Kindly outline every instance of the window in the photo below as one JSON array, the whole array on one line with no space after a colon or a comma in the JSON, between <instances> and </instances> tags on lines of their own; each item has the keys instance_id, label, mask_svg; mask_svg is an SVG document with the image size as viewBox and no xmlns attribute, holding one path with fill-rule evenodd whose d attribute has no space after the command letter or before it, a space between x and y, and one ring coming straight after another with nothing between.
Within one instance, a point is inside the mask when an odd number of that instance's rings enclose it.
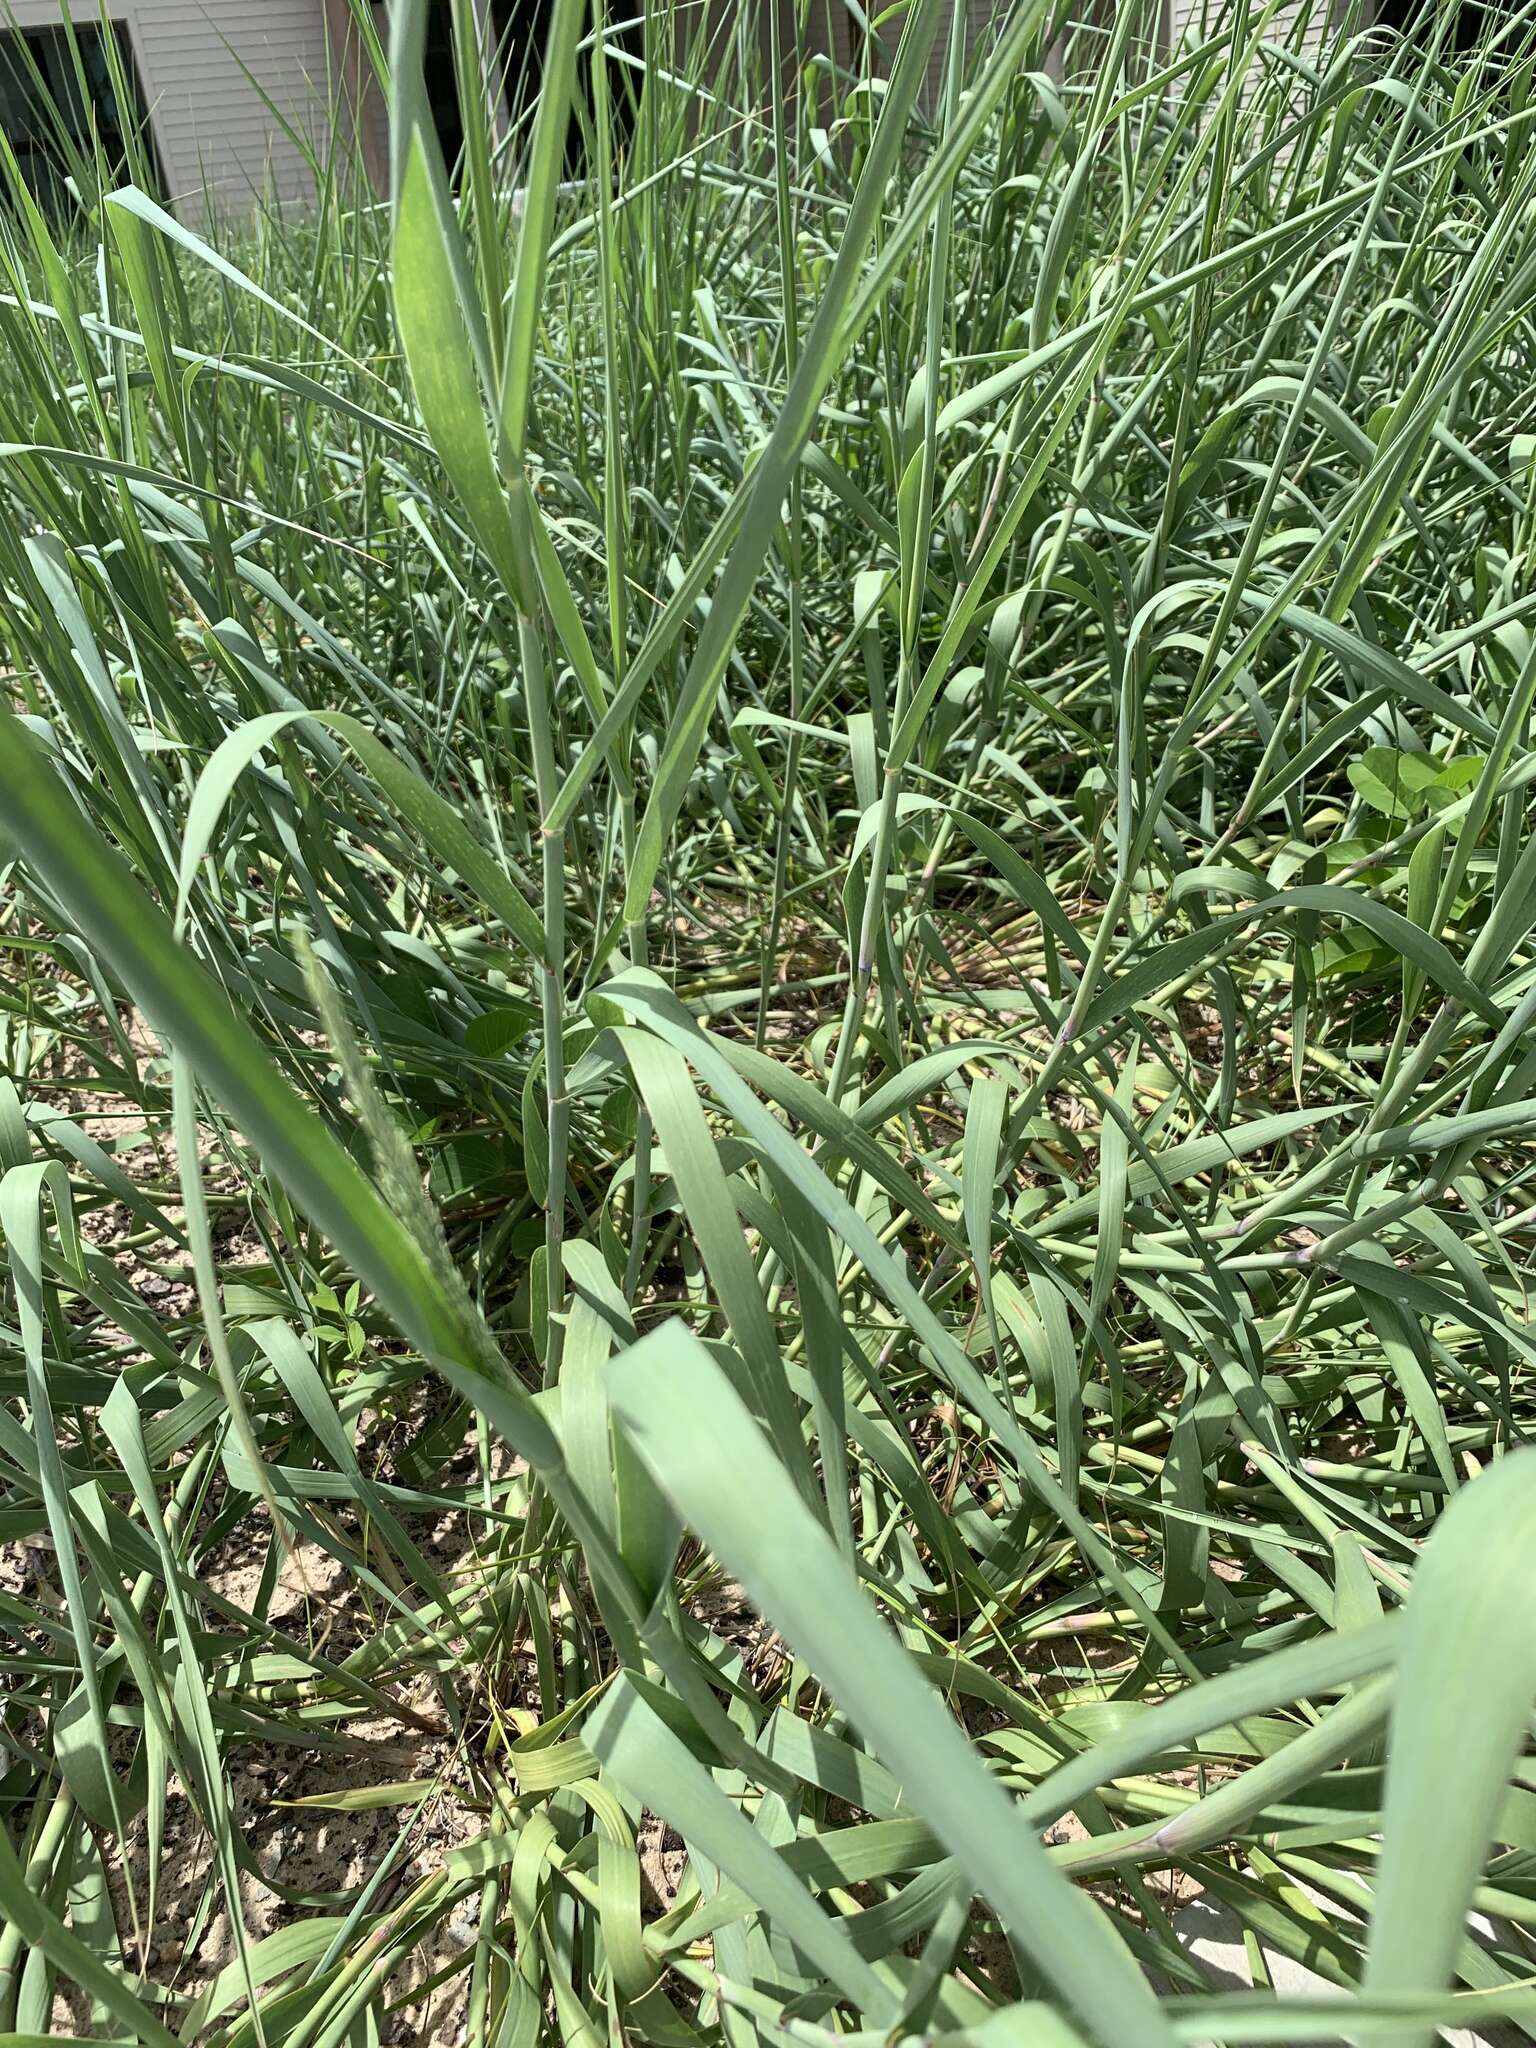
<instances>
[{"instance_id":1,"label":"window","mask_svg":"<svg viewBox=\"0 0 1536 2048\"><path fill-rule=\"evenodd\" d=\"M450 7L445 0L440 0L429 12L423 58L426 95L445 161L451 172L455 170L464 139L454 60L454 38Z\"/></svg>"},{"instance_id":2,"label":"window","mask_svg":"<svg viewBox=\"0 0 1536 2048\"><path fill-rule=\"evenodd\" d=\"M489 13L496 35L495 65L506 103L515 116L530 113L539 85L550 11L548 0L489 0ZM633 127L640 94L645 50L643 11L637 1L617 0L605 24L606 82L616 150L621 150ZM588 171L581 118L573 111L565 152L565 175L575 179ZM590 54L584 54L578 64L575 99L588 123L594 106ZM680 11L679 34L687 34L687 10Z\"/></svg>"},{"instance_id":3,"label":"window","mask_svg":"<svg viewBox=\"0 0 1536 2048\"><path fill-rule=\"evenodd\" d=\"M1374 0L1371 15L1375 25L1388 28L1428 45L1439 26L1442 31L1440 55L1448 61L1475 48L1485 21L1490 25L1495 10L1471 0L1446 7L1445 0ZM1450 22L1442 24L1440 19L1449 10Z\"/></svg>"},{"instance_id":4,"label":"window","mask_svg":"<svg viewBox=\"0 0 1536 2048\"><path fill-rule=\"evenodd\" d=\"M493 129L501 131L508 119L524 125L536 99L549 16L549 0L470 0L482 41L483 59L494 98ZM424 81L431 116L450 174L455 174L464 138L454 54L454 35L451 0L435 0L428 13L423 55ZM632 124L640 74L634 66L612 57L608 66L609 94L619 140ZM565 152L566 176L579 176L585 168L579 121L572 119ZM609 40L639 58L642 40L635 18L609 31ZM578 86L590 108L590 83Z\"/></svg>"},{"instance_id":5,"label":"window","mask_svg":"<svg viewBox=\"0 0 1536 2048\"><path fill-rule=\"evenodd\" d=\"M0 31L0 125L17 158L22 177L41 207L58 213L69 205L68 179L87 189L95 183L93 167L98 149L107 178L119 183L129 171L134 143L150 148L150 132L126 31L121 25L60 27Z\"/></svg>"}]
</instances>

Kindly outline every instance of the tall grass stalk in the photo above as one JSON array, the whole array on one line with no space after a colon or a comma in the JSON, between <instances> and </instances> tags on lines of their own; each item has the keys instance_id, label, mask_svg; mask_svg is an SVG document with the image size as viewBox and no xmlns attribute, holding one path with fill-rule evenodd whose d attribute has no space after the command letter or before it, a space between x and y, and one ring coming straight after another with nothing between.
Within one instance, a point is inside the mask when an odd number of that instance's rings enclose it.
<instances>
[{"instance_id":1,"label":"tall grass stalk","mask_svg":"<svg viewBox=\"0 0 1536 2048\"><path fill-rule=\"evenodd\" d=\"M389 192L373 195L348 143L311 149L313 207L168 207L144 135L119 178L98 137L53 137L69 188L35 196L0 148L0 822L7 862L0 914L0 2036L332 2048L391 2040L697 2044L1425 2042L1458 2025L1536 2035L1529 1983L1533 1176L1536 223L1532 9L1429 11L1406 32L1301 5L1095 11L647 7L640 16L554 0L540 53L487 47L494 11L452 0L463 149L444 162L423 79L426 4L357 9L360 46L390 104ZM1251 1994L1203 1972L1185 1914L1230 1914L1263 1968ZM1285 1958L1332 1990L1274 1992Z\"/></svg>"}]
</instances>

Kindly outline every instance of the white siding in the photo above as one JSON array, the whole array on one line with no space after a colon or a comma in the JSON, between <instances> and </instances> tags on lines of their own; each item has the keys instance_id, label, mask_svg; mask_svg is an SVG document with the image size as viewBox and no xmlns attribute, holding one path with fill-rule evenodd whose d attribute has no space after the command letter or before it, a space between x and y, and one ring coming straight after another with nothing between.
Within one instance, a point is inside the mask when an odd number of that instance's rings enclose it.
<instances>
[{"instance_id":1,"label":"white siding","mask_svg":"<svg viewBox=\"0 0 1536 2048\"><path fill-rule=\"evenodd\" d=\"M238 208L269 189L284 200L302 199L313 189L303 152L283 130L283 121L312 139L323 140L332 119L331 84L333 72L327 40L325 0L110 0L109 14L127 27L168 190L187 214L201 211L205 187L220 207ZM64 0L9 0L16 25L25 28L59 22ZM73 17L82 27L99 18L98 0L73 0Z\"/></svg>"},{"instance_id":2,"label":"white siding","mask_svg":"<svg viewBox=\"0 0 1536 2048\"><path fill-rule=\"evenodd\" d=\"M1276 12L1267 32L1268 41L1289 45L1299 56L1315 58L1324 44L1330 16L1328 0L1287 0ZM1203 25L1208 21L1212 30L1226 19L1219 5L1207 0L1170 0L1171 33L1174 41L1186 33L1199 34Z\"/></svg>"}]
</instances>

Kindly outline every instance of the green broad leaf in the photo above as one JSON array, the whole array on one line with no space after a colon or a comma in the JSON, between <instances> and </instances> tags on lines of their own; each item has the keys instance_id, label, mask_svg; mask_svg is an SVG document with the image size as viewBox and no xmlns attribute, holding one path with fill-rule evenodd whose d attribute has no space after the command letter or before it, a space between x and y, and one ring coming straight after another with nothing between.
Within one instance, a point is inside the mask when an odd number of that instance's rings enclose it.
<instances>
[{"instance_id":1,"label":"green broad leaf","mask_svg":"<svg viewBox=\"0 0 1536 2048\"><path fill-rule=\"evenodd\" d=\"M1429 766L1429 774L1414 773L1409 766L1416 757L1386 748L1371 748L1359 759L1350 763L1347 771L1350 782L1362 799L1375 810L1389 816L1400 818L1410 815L1418 806L1422 791L1434 778L1433 764L1425 757L1417 757Z\"/></svg>"},{"instance_id":2,"label":"green broad leaf","mask_svg":"<svg viewBox=\"0 0 1536 2048\"><path fill-rule=\"evenodd\" d=\"M696 1340L675 1323L624 1353L609 1366L608 1383L615 1414L680 1512L739 1576L756 1603L820 1677L980 1891L1067 2003L1108 2040L1172 2041L1145 1982L1098 1910L1049 1868L1038 1840L1020 1820L938 1698L916 1672L786 1475L725 1377Z\"/></svg>"},{"instance_id":3,"label":"green broad leaf","mask_svg":"<svg viewBox=\"0 0 1536 2048\"><path fill-rule=\"evenodd\" d=\"M427 1183L434 1199L443 1205L468 1199L507 1176L508 1160L502 1148L488 1138L467 1136L433 1148Z\"/></svg>"},{"instance_id":4,"label":"green broad leaf","mask_svg":"<svg viewBox=\"0 0 1536 2048\"><path fill-rule=\"evenodd\" d=\"M1463 1941L1466 1918L1536 1699L1536 1601L1526 1563L1536 1534L1536 1453L1514 1451L1457 1493L1425 1548L1404 1617L1388 1746L1387 1791L1365 1976L1366 1993L1438 1993L1448 1985ZM1396 2048L1431 2048L1433 2027L1407 2027L1387 2037ZM1475 1723L1477 1741L1464 1739Z\"/></svg>"},{"instance_id":5,"label":"green broad leaf","mask_svg":"<svg viewBox=\"0 0 1536 2048\"><path fill-rule=\"evenodd\" d=\"M516 544L508 498L494 459L485 399L477 372L461 290L462 266L453 262L448 239L458 231L444 216L443 198L428 162L429 145L422 125L410 126L394 208L393 261L394 305L403 349L428 436L454 486L476 536L508 590L527 611L535 601Z\"/></svg>"}]
</instances>

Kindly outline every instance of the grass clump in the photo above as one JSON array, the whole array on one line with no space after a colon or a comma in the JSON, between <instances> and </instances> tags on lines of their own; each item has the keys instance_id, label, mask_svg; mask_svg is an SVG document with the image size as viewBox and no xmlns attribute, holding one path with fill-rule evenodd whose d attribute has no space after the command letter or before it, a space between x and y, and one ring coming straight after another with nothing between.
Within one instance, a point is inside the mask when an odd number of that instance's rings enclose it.
<instances>
[{"instance_id":1,"label":"grass clump","mask_svg":"<svg viewBox=\"0 0 1536 2048\"><path fill-rule=\"evenodd\" d=\"M637 27L554 0L538 97L504 136L475 93L474 9L455 4L466 143L443 164L421 90L422 7L392 11L390 204L322 160L313 213L203 226L76 161L77 217L45 220L14 176L0 235L4 906L0 928L0 1216L11 1288L0 1324L1 2034L329 2048L380 2041L743 2043L1431 2041L1442 2024L1530 2027L1531 1422L1532 1126L1536 186L1528 9L1380 31L1287 8L1213 10L1167 41L1160 6L1074 22L1027 3L986 29L923 0L848 38L809 17L648 13ZM1330 1999L1213 1986L1172 1924L1197 1894L1337 1988Z\"/></svg>"}]
</instances>

